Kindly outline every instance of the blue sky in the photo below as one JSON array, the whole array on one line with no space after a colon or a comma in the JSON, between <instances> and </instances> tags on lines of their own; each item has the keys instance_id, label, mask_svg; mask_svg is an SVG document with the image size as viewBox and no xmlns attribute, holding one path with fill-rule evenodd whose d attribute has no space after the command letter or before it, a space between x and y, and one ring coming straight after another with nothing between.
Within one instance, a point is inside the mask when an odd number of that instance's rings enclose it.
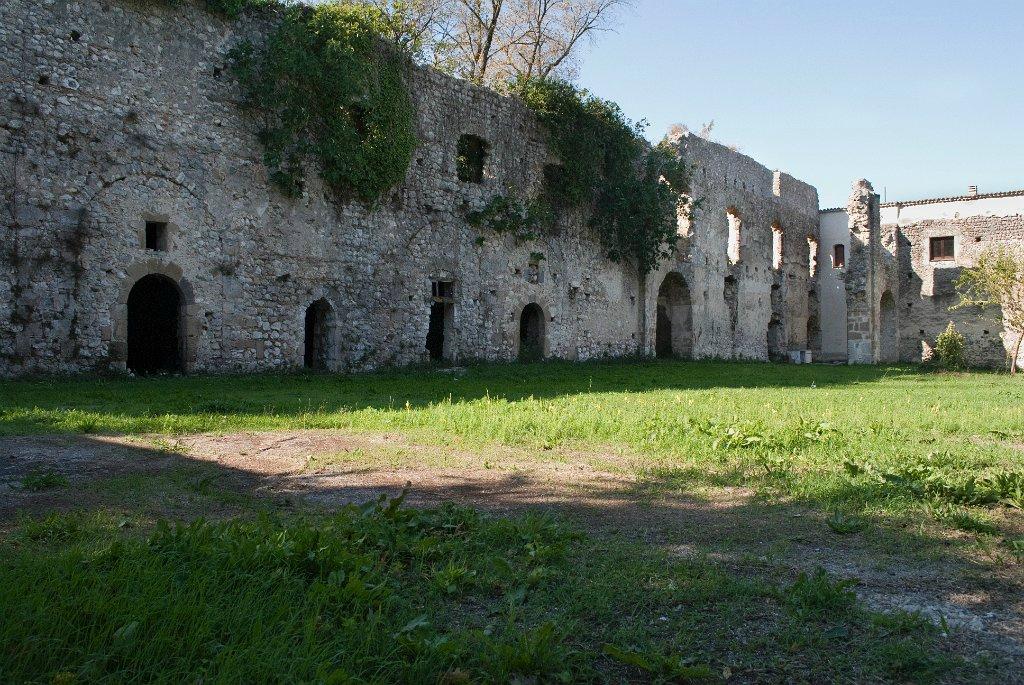
<instances>
[{"instance_id":1,"label":"blue sky","mask_svg":"<svg viewBox=\"0 0 1024 685\"><path fill-rule=\"evenodd\" d=\"M676 121L696 129L713 118L713 138L738 147L768 167L782 169L818 187L823 207L845 205L851 182L863 176L890 200L963 194L971 183L984 192L1024 188L1024 2L918 1L753 0L636 0L636 8L623 16L618 32L604 35L583 57L578 83L601 96L617 101L631 118L651 121L650 137L658 138Z\"/></svg>"}]
</instances>

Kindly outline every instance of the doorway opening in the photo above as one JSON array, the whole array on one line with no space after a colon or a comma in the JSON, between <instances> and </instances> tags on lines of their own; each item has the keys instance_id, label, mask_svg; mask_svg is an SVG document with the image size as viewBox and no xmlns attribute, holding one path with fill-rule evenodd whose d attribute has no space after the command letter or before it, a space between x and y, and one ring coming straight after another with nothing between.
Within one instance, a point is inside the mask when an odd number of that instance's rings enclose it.
<instances>
[{"instance_id":1,"label":"doorway opening","mask_svg":"<svg viewBox=\"0 0 1024 685\"><path fill-rule=\"evenodd\" d=\"M304 354L304 368L315 370L327 370L329 366L330 344L330 334L332 311L330 304L322 298L309 305L305 313Z\"/></svg>"},{"instance_id":2,"label":"doorway opening","mask_svg":"<svg viewBox=\"0 0 1024 685\"><path fill-rule=\"evenodd\" d=\"M540 306L534 302L525 306L520 316L519 345L519 360L524 361L538 361L544 357L544 339L545 333L544 314Z\"/></svg>"},{"instance_id":3,"label":"doorway opening","mask_svg":"<svg viewBox=\"0 0 1024 685\"><path fill-rule=\"evenodd\" d=\"M137 281L130 291L127 304L127 368L138 374L166 373L183 371L182 358L182 296L176 283L168 277L160 274L150 274Z\"/></svg>"}]
</instances>

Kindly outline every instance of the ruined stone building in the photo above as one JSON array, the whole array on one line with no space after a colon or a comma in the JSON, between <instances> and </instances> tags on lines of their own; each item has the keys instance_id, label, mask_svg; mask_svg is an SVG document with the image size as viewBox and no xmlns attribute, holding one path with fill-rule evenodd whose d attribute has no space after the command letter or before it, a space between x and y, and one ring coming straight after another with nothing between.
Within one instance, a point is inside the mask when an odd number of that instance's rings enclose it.
<instances>
[{"instance_id":1,"label":"ruined stone building","mask_svg":"<svg viewBox=\"0 0 1024 685\"><path fill-rule=\"evenodd\" d=\"M974 186L963 196L880 204L867 181L858 181L846 209L825 209L821 214L818 281L822 327L820 353L822 359L866 363L918 362L929 358L936 338L951 320L966 337L968 362L975 366L1003 366L1019 332L1005 330L999 312L950 308L960 300L954 285L958 276L984 249L996 245L1024 247L1024 190L979 194Z\"/></svg>"},{"instance_id":2,"label":"ruined stone building","mask_svg":"<svg viewBox=\"0 0 1024 685\"><path fill-rule=\"evenodd\" d=\"M0 7L0 225L0 375L118 370L239 372L309 367L343 371L435 361L508 360L530 355L578 360L639 354L691 358L804 359L808 356L860 362L915 359L945 321L941 311L952 271L928 258L927 246L951 235L956 265L989 239L1022 239L1021 193L881 206L866 182L856 186L847 211L820 210L815 187L693 134L681 137L677 151L693 169L691 196L701 201L680 223L677 254L641 279L630 266L609 260L581 217L561 218L558 229L526 242L469 225L466 212L511 189L527 197L538 191L549 155L544 131L523 103L426 69L411 69L407 79L414 106L417 147L403 183L374 207L336 201L311 174L302 198L286 198L269 183L255 129L240 109L238 86L225 71L226 53L246 34L262 30L258 22L218 19L188 0L165 7L123 0L6 0ZM1001 349L1000 322L973 318L970 335L986 342L975 359L993 363ZM478 150L472 170L457 169L457 152L468 147Z\"/></svg>"}]
</instances>

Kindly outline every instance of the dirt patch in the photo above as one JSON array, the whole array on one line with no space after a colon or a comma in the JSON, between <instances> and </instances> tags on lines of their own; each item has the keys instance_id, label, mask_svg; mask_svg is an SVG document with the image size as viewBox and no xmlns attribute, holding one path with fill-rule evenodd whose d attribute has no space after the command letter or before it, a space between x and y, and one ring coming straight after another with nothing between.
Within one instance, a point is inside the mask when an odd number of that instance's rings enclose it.
<instances>
[{"instance_id":1,"label":"dirt patch","mask_svg":"<svg viewBox=\"0 0 1024 685\"><path fill-rule=\"evenodd\" d=\"M942 551L948 541L936 540L929 559L910 558L879 546L865 534L838 536L829 531L821 513L797 505L760 502L748 488L721 487L700 495L651 493L636 475L639 458L612 452L583 452L490 447L481 450L419 445L400 435L344 433L337 430L178 436L33 436L0 439L0 523L22 512L43 513L57 509L90 506L99 496L80 486L88 482L128 474L159 474L182 464L211 466L218 475L217 486L252 495L302 502L325 508L397 494L409 483L409 504L427 506L452 501L503 514L532 508L556 511L592 530L636 537L661 546L680 556L703 556L740 574L781 580L820 565L836 576L859 579L858 593L874 608L916 611L955 630L950 640L965 640L964 653L983 648L1024 667L1024 575L1020 565L980 565ZM68 479L69 487L31 493L20 486L25 474L42 469L54 470Z\"/></svg>"}]
</instances>

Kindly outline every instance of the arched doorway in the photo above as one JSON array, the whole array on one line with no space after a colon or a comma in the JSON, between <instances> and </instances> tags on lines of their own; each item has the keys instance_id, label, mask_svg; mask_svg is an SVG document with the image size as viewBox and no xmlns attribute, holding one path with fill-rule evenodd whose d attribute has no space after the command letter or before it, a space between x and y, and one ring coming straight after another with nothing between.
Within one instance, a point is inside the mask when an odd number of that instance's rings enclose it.
<instances>
[{"instance_id":1,"label":"arched doorway","mask_svg":"<svg viewBox=\"0 0 1024 685\"><path fill-rule=\"evenodd\" d=\"M662 358L674 357L683 358L691 358L693 343L692 312L690 293L685 279L677 272L667 274L658 291L655 336L655 352L657 357Z\"/></svg>"},{"instance_id":2,"label":"arched doorway","mask_svg":"<svg viewBox=\"0 0 1024 685\"><path fill-rule=\"evenodd\" d=\"M330 339L330 333L333 321L333 311L330 305L325 299L321 298L309 305L305 313L304 344L304 366L309 369L318 370L325 370L329 368L329 361L331 348Z\"/></svg>"},{"instance_id":3,"label":"arched doorway","mask_svg":"<svg viewBox=\"0 0 1024 685\"><path fill-rule=\"evenodd\" d=\"M891 292L887 291L881 296L879 315L879 363L894 363L898 361L898 335L895 300Z\"/></svg>"},{"instance_id":4,"label":"arched doorway","mask_svg":"<svg viewBox=\"0 0 1024 685\"><path fill-rule=\"evenodd\" d=\"M145 374L182 371L182 297L176 282L161 274L150 274L141 278L133 286L127 299L127 368L136 373Z\"/></svg>"},{"instance_id":5,"label":"arched doorway","mask_svg":"<svg viewBox=\"0 0 1024 685\"><path fill-rule=\"evenodd\" d=\"M519 338L519 360L524 361L536 361L544 358L545 323L543 310L537 303L529 303L523 309L520 317Z\"/></svg>"}]
</instances>

